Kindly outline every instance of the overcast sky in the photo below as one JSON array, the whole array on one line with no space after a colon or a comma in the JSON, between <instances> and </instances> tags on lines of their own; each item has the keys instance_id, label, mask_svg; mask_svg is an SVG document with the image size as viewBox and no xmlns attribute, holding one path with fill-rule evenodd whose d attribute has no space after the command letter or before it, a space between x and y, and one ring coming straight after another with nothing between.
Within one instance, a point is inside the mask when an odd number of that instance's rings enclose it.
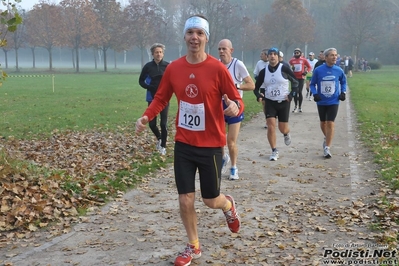
<instances>
[{"instance_id":1,"label":"overcast sky","mask_svg":"<svg viewBox=\"0 0 399 266\"><path fill-rule=\"evenodd\" d=\"M35 4L37 4L41 1L39 0L21 0L21 3L19 3L19 6L21 6L21 8L27 10L31 10ZM46 0L46 2L53 3L57 4L61 2L61 0ZM120 0L117 2L123 3L121 4L126 4L130 1L126 0Z\"/></svg>"},{"instance_id":2,"label":"overcast sky","mask_svg":"<svg viewBox=\"0 0 399 266\"><path fill-rule=\"evenodd\" d=\"M21 8L27 10L31 10L35 4L37 4L41 1L37 0L21 0L21 3L20 1L19 6L21 6ZM55 3L57 4L61 1L59 0L50 0L50 3Z\"/></svg>"}]
</instances>

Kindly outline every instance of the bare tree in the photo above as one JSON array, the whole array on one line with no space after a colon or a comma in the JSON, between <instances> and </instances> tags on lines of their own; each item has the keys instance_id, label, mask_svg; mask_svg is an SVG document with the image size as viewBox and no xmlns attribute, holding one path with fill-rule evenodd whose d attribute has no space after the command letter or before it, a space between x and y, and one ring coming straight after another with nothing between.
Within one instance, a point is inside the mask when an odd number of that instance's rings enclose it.
<instances>
[{"instance_id":1,"label":"bare tree","mask_svg":"<svg viewBox=\"0 0 399 266\"><path fill-rule=\"evenodd\" d=\"M16 31L12 33L13 44L13 48L15 51L15 57L16 67L16 71L19 72L19 50L24 44L24 37L26 33L25 25L23 22L17 29Z\"/></svg>"},{"instance_id":2,"label":"bare tree","mask_svg":"<svg viewBox=\"0 0 399 266\"><path fill-rule=\"evenodd\" d=\"M218 43L221 39L226 38L232 39L239 31L244 16L239 12L241 8L239 5L231 3L229 0L190 0L190 14L201 14L205 16L209 21L211 34L210 35L210 39L208 43L209 49L212 50Z\"/></svg>"},{"instance_id":3,"label":"bare tree","mask_svg":"<svg viewBox=\"0 0 399 266\"><path fill-rule=\"evenodd\" d=\"M381 27L381 10L379 7L379 3L372 0L352 0L349 4L342 8L341 12L339 28L340 37L341 40L354 48L356 59L358 59L361 46L368 42L376 41L380 39Z\"/></svg>"},{"instance_id":4,"label":"bare tree","mask_svg":"<svg viewBox=\"0 0 399 266\"><path fill-rule=\"evenodd\" d=\"M34 7L28 14L24 25L26 25L26 32L27 34L26 39L28 43L32 48L33 60L34 61L33 65L35 66L35 62L34 47L41 47L45 48L48 52L49 56L49 70L52 71L53 69L53 59L52 54L53 48L60 44L58 41L59 39L59 29L60 25L58 22L61 15L61 8L53 4L43 3L43 2L34 6Z\"/></svg>"},{"instance_id":5,"label":"bare tree","mask_svg":"<svg viewBox=\"0 0 399 266\"><path fill-rule=\"evenodd\" d=\"M395 0L383 0L382 4L380 4L380 8L382 8L382 14L381 18L384 20L385 24L382 26L381 31L382 36L380 40L386 40L384 42L379 41L379 49L375 49L375 46L372 47L376 57L383 55L385 51L389 53L389 57L384 59L384 63L393 64L391 63L399 64L399 52L397 48L399 41L399 2Z\"/></svg>"},{"instance_id":6,"label":"bare tree","mask_svg":"<svg viewBox=\"0 0 399 266\"><path fill-rule=\"evenodd\" d=\"M243 51L250 51L252 54L252 68L254 68L257 61L256 58L256 54L259 54L262 49L272 46L271 38L264 34L263 25L260 21L253 21L248 16L244 18L243 28L244 34L244 38L242 38L243 44Z\"/></svg>"},{"instance_id":7,"label":"bare tree","mask_svg":"<svg viewBox=\"0 0 399 266\"><path fill-rule=\"evenodd\" d=\"M99 49L101 49L104 61L104 71L107 72L107 50L110 48L114 48L114 50L122 50L127 48L127 44L124 32L120 29L122 29L120 25L123 25L123 13L121 9L120 3L113 0L108 1L100 0L93 0L94 8L95 11L98 15L99 21L101 25L100 43L98 45Z\"/></svg>"},{"instance_id":8,"label":"bare tree","mask_svg":"<svg viewBox=\"0 0 399 266\"><path fill-rule=\"evenodd\" d=\"M276 0L272 6L272 12L271 12L265 16L264 23L265 34L273 37L273 42L280 50L285 51L292 45L300 46L312 40L314 36L314 28L315 24L312 18L302 4L301 0Z\"/></svg>"},{"instance_id":9,"label":"bare tree","mask_svg":"<svg viewBox=\"0 0 399 266\"><path fill-rule=\"evenodd\" d=\"M98 21L98 17L94 11L92 3L88 0L64 0L60 3L63 12L61 17L58 20L61 24L59 29L60 33L60 42L73 49L76 60L76 72L79 72L79 63L80 65L79 52L79 48L88 48L100 42L100 35L102 31L100 23Z\"/></svg>"},{"instance_id":10,"label":"bare tree","mask_svg":"<svg viewBox=\"0 0 399 266\"><path fill-rule=\"evenodd\" d=\"M178 0L172 0L170 5L168 1L166 6L164 2L160 1L163 8L167 14L173 13L173 16L168 16L166 21L166 25L168 29L167 34L167 38L165 43L171 45L177 45L179 54L179 57L181 57L183 48L184 47L183 30L186 19L192 14L190 3L188 1Z\"/></svg>"},{"instance_id":11,"label":"bare tree","mask_svg":"<svg viewBox=\"0 0 399 266\"><path fill-rule=\"evenodd\" d=\"M140 1L131 1L129 5L124 9L125 19L125 24L127 28L126 33L127 31L126 38L133 44L138 47L141 51L141 64L143 67L145 62L144 57L146 50L152 43L157 42L162 42L159 40L164 40L164 30L166 26L166 22L164 19L164 10L160 6L148 1L143 2L139 0Z\"/></svg>"}]
</instances>

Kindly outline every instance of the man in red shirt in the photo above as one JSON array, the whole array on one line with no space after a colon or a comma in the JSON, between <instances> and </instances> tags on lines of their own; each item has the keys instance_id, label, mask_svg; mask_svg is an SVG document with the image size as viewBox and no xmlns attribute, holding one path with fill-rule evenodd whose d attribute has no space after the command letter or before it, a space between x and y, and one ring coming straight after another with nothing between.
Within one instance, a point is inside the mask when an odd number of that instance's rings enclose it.
<instances>
[{"instance_id":1,"label":"man in red shirt","mask_svg":"<svg viewBox=\"0 0 399 266\"><path fill-rule=\"evenodd\" d=\"M146 128L145 124L152 120L167 104L174 93L178 103L174 155L174 162L175 180L179 197L180 215L188 237L188 243L184 250L175 260L174 266L190 265L192 259L200 258L201 252L197 229L197 217L195 209L195 177L198 169L201 192L204 204L213 209L222 209L231 232L237 233L240 228L240 219L237 213L233 196L220 194L222 159L222 149L226 143L226 133L224 115L231 116L238 116L244 111L244 104L227 68L218 60L205 52L206 45L209 40L209 24L206 18L200 15L195 15L187 19L184 29L184 37L188 54L176 60L167 67L153 101L136 123L136 133L141 132ZM221 102L223 96L227 108L223 110ZM159 199L161 204L164 199Z\"/></svg>"},{"instance_id":2,"label":"man in red shirt","mask_svg":"<svg viewBox=\"0 0 399 266\"><path fill-rule=\"evenodd\" d=\"M309 63L306 58L302 58L301 56L302 52L301 52L300 48L295 48L294 51L294 57L290 59L289 63L291 66L295 76L299 82L298 91L298 92L294 98L295 107L294 108L293 113L298 112L296 111L302 112L302 108L303 96L302 92L304 84L305 77L308 71L311 71L312 69L311 65Z\"/></svg>"}]
</instances>

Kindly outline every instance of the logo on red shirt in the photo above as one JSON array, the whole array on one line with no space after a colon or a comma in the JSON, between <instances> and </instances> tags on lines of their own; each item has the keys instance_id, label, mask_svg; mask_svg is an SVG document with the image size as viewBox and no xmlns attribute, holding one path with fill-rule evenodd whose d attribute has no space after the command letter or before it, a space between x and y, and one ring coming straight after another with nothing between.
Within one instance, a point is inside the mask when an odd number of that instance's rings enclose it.
<instances>
[{"instance_id":1,"label":"logo on red shirt","mask_svg":"<svg viewBox=\"0 0 399 266\"><path fill-rule=\"evenodd\" d=\"M190 84L186 87L185 91L187 96L191 98L195 98L198 94L198 89L195 84Z\"/></svg>"}]
</instances>

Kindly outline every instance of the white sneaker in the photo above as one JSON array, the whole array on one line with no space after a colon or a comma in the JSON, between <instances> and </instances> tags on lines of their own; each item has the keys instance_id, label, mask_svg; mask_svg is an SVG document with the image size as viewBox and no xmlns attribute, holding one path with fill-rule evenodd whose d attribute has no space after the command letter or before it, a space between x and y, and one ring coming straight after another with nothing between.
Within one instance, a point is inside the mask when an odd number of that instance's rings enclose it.
<instances>
[{"instance_id":1,"label":"white sneaker","mask_svg":"<svg viewBox=\"0 0 399 266\"><path fill-rule=\"evenodd\" d=\"M162 148L161 145L161 139L159 139L158 141L157 139L156 148L159 152L161 148Z\"/></svg>"},{"instance_id":2,"label":"white sneaker","mask_svg":"<svg viewBox=\"0 0 399 266\"><path fill-rule=\"evenodd\" d=\"M312 99L313 98L309 97L309 101L312 101Z\"/></svg>"},{"instance_id":3,"label":"white sneaker","mask_svg":"<svg viewBox=\"0 0 399 266\"><path fill-rule=\"evenodd\" d=\"M324 151L324 157L327 158L327 159L332 157L331 153L330 152L330 148L327 146L325 146Z\"/></svg>"},{"instance_id":4,"label":"white sneaker","mask_svg":"<svg viewBox=\"0 0 399 266\"><path fill-rule=\"evenodd\" d=\"M289 146L291 143L291 139L290 134L288 134L284 136L284 141L287 146Z\"/></svg>"},{"instance_id":5,"label":"white sneaker","mask_svg":"<svg viewBox=\"0 0 399 266\"><path fill-rule=\"evenodd\" d=\"M230 161L230 159L229 154L225 153L223 156L222 163L222 171L221 169L222 174L226 173L227 169L227 165Z\"/></svg>"},{"instance_id":6,"label":"white sneaker","mask_svg":"<svg viewBox=\"0 0 399 266\"><path fill-rule=\"evenodd\" d=\"M302 113L302 108L299 108L299 112Z\"/></svg>"},{"instance_id":7,"label":"white sneaker","mask_svg":"<svg viewBox=\"0 0 399 266\"><path fill-rule=\"evenodd\" d=\"M275 151L273 151L271 156L270 157L270 161L277 161L278 157L279 159L279 154L277 150Z\"/></svg>"},{"instance_id":8,"label":"white sneaker","mask_svg":"<svg viewBox=\"0 0 399 266\"><path fill-rule=\"evenodd\" d=\"M162 156L165 156L166 154L166 148L162 147L161 147L159 151Z\"/></svg>"},{"instance_id":9,"label":"white sneaker","mask_svg":"<svg viewBox=\"0 0 399 266\"><path fill-rule=\"evenodd\" d=\"M230 173L229 180L238 180L239 178L238 173L238 169L236 168L230 168Z\"/></svg>"},{"instance_id":10,"label":"white sneaker","mask_svg":"<svg viewBox=\"0 0 399 266\"><path fill-rule=\"evenodd\" d=\"M293 113L295 113L297 109L297 106L295 106L292 112Z\"/></svg>"}]
</instances>

